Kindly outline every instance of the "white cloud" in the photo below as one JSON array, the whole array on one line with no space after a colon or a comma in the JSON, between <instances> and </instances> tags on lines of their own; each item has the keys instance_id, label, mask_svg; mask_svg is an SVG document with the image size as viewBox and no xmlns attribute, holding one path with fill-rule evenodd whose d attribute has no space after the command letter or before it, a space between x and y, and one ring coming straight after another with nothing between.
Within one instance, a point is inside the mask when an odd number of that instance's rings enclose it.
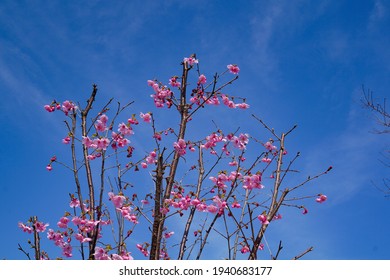
<instances>
[{"instance_id":1,"label":"white cloud","mask_svg":"<svg viewBox=\"0 0 390 280\"><path fill-rule=\"evenodd\" d=\"M377 0L376 2L375 0L374 6L370 14L369 18L368 27L369 29L373 27L379 22L384 19L387 15L387 10L385 6L381 0Z\"/></svg>"}]
</instances>

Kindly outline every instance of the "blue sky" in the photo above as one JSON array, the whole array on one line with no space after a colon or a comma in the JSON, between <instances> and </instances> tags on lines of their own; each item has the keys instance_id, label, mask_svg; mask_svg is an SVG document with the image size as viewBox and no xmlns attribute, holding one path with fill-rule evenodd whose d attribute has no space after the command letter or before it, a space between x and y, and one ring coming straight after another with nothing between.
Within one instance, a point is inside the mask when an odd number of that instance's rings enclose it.
<instances>
[{"instance_id":1,"label":"blue sky","mask_svg":"<svg viewBox=\"0 0 390 280\"><path fill-rule=\"evenodd\" d=\"M247 120L253 112L278 131L284 131L298 123L298 128L291 136L289 146L302 154L298 166L303 174L314 174L332 165L335 170L314 183L316 190L328 194L327 203L312 208L308 216L287 213L269 233L273 249L281 239L285 245L281 258L290 258L312 245L315 249L305 259L390 259L389 225L390 201L375 188L390 171L379 160L389 143L389 136L372 133L377 127L374 117L361 108L362 85L373 90L378 98L389 97L390 79L390 6L388 1L157 1L0 1L0 120L2 135L0 139L1 200L2 237L0 241L0 258L19 259L25 258L17 249L17 243L25 244L27 236L18 229L17 224L35 214L54 225L63 213L73 185L68 181L69 174L58 166L50 174L45 168L51 155L64 156L67 152L61 142L65 131L60 114L48 114L42 107L54 99L86 101L94 82L99 86L99 98L103 101L113 97L123 102L136 100L135 112L154 110L146 80L156 78L166 81L174 74L180 74L179 62L185 57L196 52L203 71L210 76L217 71L224 71L227 64L234 63L241 67L240 78L230 89L236 95L246 97L251 107L247 113L221 115L220 126L228 124L253 134L261 135L260 128ZM206 122L219 117L210 112L201 116ZM221 258L217 253L210 253L207 258Z\"/></svg>"}]
</instances>

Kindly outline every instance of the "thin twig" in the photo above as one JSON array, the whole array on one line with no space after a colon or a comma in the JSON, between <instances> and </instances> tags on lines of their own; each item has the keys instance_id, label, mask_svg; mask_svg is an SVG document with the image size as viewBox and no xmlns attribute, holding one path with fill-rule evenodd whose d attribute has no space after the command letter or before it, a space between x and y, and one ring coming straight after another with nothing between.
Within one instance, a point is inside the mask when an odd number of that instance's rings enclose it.
<instances>
[{"instance_id":1,"label":"thin twig","mask_svg":"<svg viewBox=\"0 0 390 280\"><path fill-rule=\"evenodd\" d=\"M292 260L297 260L301 258L308 253L312 251L313 251L314 247L313 249L313 246L311 246L302 253L294 257Z\"/></svg>"}]
</instances>

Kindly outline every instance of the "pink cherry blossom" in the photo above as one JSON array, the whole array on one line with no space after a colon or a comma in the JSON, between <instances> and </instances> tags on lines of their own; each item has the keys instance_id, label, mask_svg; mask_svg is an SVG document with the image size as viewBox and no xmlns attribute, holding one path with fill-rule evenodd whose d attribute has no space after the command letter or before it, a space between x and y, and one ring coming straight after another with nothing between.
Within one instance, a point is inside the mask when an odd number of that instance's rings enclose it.
<instances>
[{"instance_id":1,"label":"pink cherry blossom","mask_svg":"<svg viewBox=\"0 0 390 280\"><path fill-rule=\"evenodd\" d=\"M236 171L232 171L229 175L229 180L233 182L233 181L237 179L241 179L242 178L242 174L241 173Z\"/></svg>"},{"instance_id":2,"label":"pink cherry blossom","mask_svg":"<svg viewBox=\"0 0 390 280\"><path fill-rule=\"evenodd\" d=\"M272 144L272 143L268 141L268 142L265 143L264 146L268 151L272 151L277 149L277 147L273 145Z\"/></svg>"},{"instance_id":3,"label":"pink cherry blossom","mask_svg":"<svg viewBox=\"0 0 390 280\"><path fill-rule=\"evenodd\" d=\"M308 211L307 208L303 207L303 211L302 214L305 215L309 212Z\"/></svg>"},{"instance_id":4,"label":"pink cherry blossom","mask_svg":"<svg viewBox=\"0 0 390 280\"><path fill-rule=\"evenodd\" d=\"M96 156L92 154L88 155L87 158L88 160L92 160L96 159Z\"/></svg>"},{"instance_id":5,"label":"pink cherry blossom","mask_svg":"<svg viewBox=\"0 0 390 280\"><path fill-rule=\"evenodd\" d=\"M273 220L278 220L282 219L282 215L279 213L273 217Z\"/></svg>"},{"instance_id":6,"label":"pink cherry blossom","mask_svg":"<svg viewBox=\"0 0 390 280\"><path fill-rule=\"evenodd\" d=\"M54 106L46 105L45 104L44 108L46 111L51 112L55 111L55 107Z\"/></svg>"},{"instance_id":7,"label":"pink cherry blossom","mask_svg":"<svg viewBox=\"0 0 390 280\"><path fill-rule=\"evenodd\" d=\"M227 208L227 202L219 197L220 196L214 196L213 198L213 202L215 203L219 210L223 210L223 209Z\"/></svg>"},{"instance_id":8,"label":"pink cherry blossom","mask_svg":"<svg viewBox=\"0 0 390 280\"><path fill-rule=\"evenodd\" d=\"M198 79L198 84L206 84L207 80L205 75L201 74Z\"/></svg>"},{"instance_id":9,"label":"pink cherry blossom","mask_svg":"<svg viewBox=\"0 0 390 280\"><path fill-rule=\"evenodd\" d=\"M176 76L174 76L169 79L169 84L173 87L179 87L181 86L180 82L177 81L178 77Z\"/></svg>"},{"instance_id":10,"label":"pink cherry blossom","mask_svg":"<svg viewBox=\"0 0 390 280\"><path fill-rule=\"evenodd\" d=\"M114 260L123 260L122 256L119 255L114 253L115 254L111 254L111 259Z\"/></svg>"},{"instance_id":11,"label":"pink cherry blossom","mask_svg":"<svg viewBox=\"0 0 390 280\"><path fill-rule=\"evenodd\" d=\"M46 167L47 170L50 171L52 170L52 165L50 164L49 163Z\"/></svg>"},{"instance_id":12,"label":"pink cherry blossom","mask_svg":"<svg viewBox=\"0 0 390 280\"><path fill-rule=\"evenodd\" d=\"M95 123L95 126L96 130L101 131L99 132L103 132L107 129L106 124L107 123L103 123L101 120L97 120Z\"/></svg>"},{"instance_id":13,"label":"pink cherry blossom","mask_svg":"<svg viewBox=\"0 0 390 280\"><path fill-rule=\"evenodd\" d=\"M123 135L130 135L134 134L134 132L131 127L130 125L127 125L123 122L118 125L118 132L119 132Z\"/></svg>"},{"instance_id":14,"label":"pink cherry blossom","mask_svg":"<svg viewBox=\"0 0 390 280\"><path fill-rule=\"evenodd\" d=\"M62 108L62 111L66 114L64 115L68 115L69 112L73 110L76 110L77 108L77 106L72 102L67 100L65 101L64 101L61 108Z\"/></svg>"},{"instance_id":15,"label":"pink cherry blossom","mask_svg":"<svg viewBox=\"0 0 390 280\"><path fill-rule=\"evenodd\" d=\"M233 101L229 99L229 97L223 94L221 96L224 106L225 105L230 108L236 108L236 107Z\"/></svg>"},{"instance_id":16,"label":"pink cherry blossom","mask_svg":"<svg viewBox=\"0 0 390 280\"><path fill-rule=\"evenodd\" d=\"M110 258L107 253L103 248L97 246L95 247L95 251L94 255L96 260L110 260Z\"/></svg>"},{"instance_id":17,"label":"pink cherry blossom","mask_svg":"<svg viewBox=\"0 0 390 280\"><path fill-rule=\"evenodd\" d=\"M108 220L100 220L100 223L98 224L103 225L108 225L112 224L112 222L109 218Z\"/></svg>"},{"instance_id":18,"label":"pink cherry blossom","mask_svg":"<svg viewBox=\"0 0 390 280\"><path fill-rule=\"evenodd\" d=\"M156 163L157 160L156 159L157 155L155 151L151 151L153 152L150 152L148 156L147 156L145 160L147 164L152 164Z\"/></svg>"},{"instance_id":19,"label":"pink cherry blossom","mask_svg":"<svg viewBox=\"0 0 390 280\"><path fill-rule=\"evenodd\" d=\"M31 233L33 232L33 228L29 226L26 226L24 223L20 222L18 223L18 227L22 229L23 231L24 232Z\"/></svg>"},{"instance_id":20,"label":"pink cherry blossom","mask_svg":"<svg viewBox=\"0 0 390 280\"><path fill-rule=\"evenodd\" d=\"M220 105L220 102L217 95L214 95L205 102L210 105L214 105L216 106Z\"/></svg>"},{"instance_id":21,"label":"pink cherry blossom","mask_svg":"<svg viewBox=\"0 0 390 280\"><path fill-rule=\"evenodd\" d=\"M196 210L202 212L206 212L208 207L207 206L205 203L200 203L196 205Z\"/></svg>"},{"instance_id":22,"label":"pink cherry blossom","mask_svg":"<svg viewBox=\"0 0 390 280\"><path fill-rule=\"evenodd\" d=\"M96 145L96 148L104 150L106 150L110 143L110 140L108 138L102 137L103 138L98 138L93 140L94 145Z\"/></svg>"},{"instance_id":23,"label":"pink cherry blossom","mask_svg":"<svg viewBox=\"0 0 390 280\"><path fill-rule=\"evenodd\" d=\"M126 128L119 128L119 129L122 134L118 133L112 132L112 140L114 141L111 145L111 146L113 149L117 149L119 147L121 148L126 146L130 144L131 142L126 138L122 135L131 134L133 134L133 131L125 125Z\"/></svg>"},{"instance_id":24,"label":"pink cherry blossom","mask_svg":"<svg viewBox=\"0 0 390 280\"><path fill-rule=\"evenodd\" d=\"M66 136L63 140L62 138L62 143L65 144L69 144L71 139L68 135L67 138Z\"/></svg>"},{"instance_id":25,"label":"pink cherry blossom","mask_svg":"<svg viewBox=\"0 0 390 280\"><path fill-rule=\"evenodd\" d=\"M198 59L195 59L194 57L190 57L188 58L184 58L183 61L185 63L187 63L191 66L195 65L193 64L198 64Z\"/></svg>"},{"instance_id":26,"label":"pink cherry blossom","mask_svg":"<svg viewBox=\"0 0 390 280\"><path fill-rule=\"evenodd\" d=\"M252 190L253 189L261 189L265 187L261 184L262 177L261 179L261 174L254 174L252 175L247 175L243 177L243 188L246 189Z\"/></svg>"},{"instance_id":27,"label":"pink cherry blossom","mask_svg":"<svg viewBox=\"0 0 390 280\"><path fill-rule=\"evenodd\" d=\"M173 231L169 232L164 233L164 237L167 239L171 237L174 233Z\"/></svg>"},{"instance_id":28,"label":"pink cherry blossom","mask_svg":"<svg viewBox=\"0 0 390 280\"><path fill-rule=\"evenodd\" d=\"M129 124L138 125L139 123L137 119L136 119L134 114L133 113L132 117L127 120Z\"/></svg>"},{"instance_id":29,"label":"pink cherry blossom","mask_svg":"<svg viewBox=\"0 0 390 280\"><path fill-rule=\"evenodd\" d=\"M258 248L258 250L264 250L264 244L260 244Z\"/></svg>"},{"instance_id":30,"label":"pink cherry blossom","mask_svg":"<svg viewBox=\"0 0 390 280\"><path fill-rule=\"evenodd\" d=\"M196 206L200 204L201 202L198 198L194 198L191 202L191 205L196 207Z\"/></svg>"},{"instance_id":31,"label":"pink cherry blossom","mask_svg":"<svg viewBox=\"0 0 390 280\"><path fill-rule=\"evenodd\" d=\"M76 198L73 197L71 200L70 205L69 203L70 207L71 207L73 208L81 206L80 205L80 201Z\"/></svg>"},{"instance_id":32,"label":"pink cherry blossom","mask_svg":"<svg viewBox=\"0 0 390 280\"><path fill-rule=\"evenodd\" d=\"M327 200L327 196L322 194L321 194L316 198L316 202L321 203L325 202Z\"/></svg>"},{"instance_id":33,"label":"pink cherry blossom","mask_svg":"<svg viewBox=\"0 0 390 280\"><path fill-rule=\"evenodd\" d=\"M93 140L91 140L88 136L84 137L86 136L82 136L82 144L86 146L88 148L97 148L97 146Z\"/></svg>"},{"instance_id":34,"label":"pink cherry blossom","mask_svg":"<svg viewBox=\"0 0 390 280\"><path fill-rule=\"evenodd\" d=\"M61 239L63 238L62 234L58 232L54 232L54 230L50 229L49 229L47 233L47 237L48 239L56 242L56 245L58 245L60 241L64 241Z\"/></svg>"},{"instance_id":35,"label":"pink cherry blossom","mask_svg":"<svg viewBox=\"0 0 390 280\"><path fill-rule=\"evenodd\" d=\"M257 217L262 224L262 225L266 225L269 224L269 220L268 222L267 217L265 214L262 214Z\"/></svg>"},{"instance_id":36,"label":"pink cherry blossom","mask_svg":"<svg viewBox=\"0 0 390 280\"><path fill-rule=\"evenodd\" d=\"M141 203L144 205L148 205L149 203L149 201L145 199L140 201L142 202Z\"/></svg>"},{"instance_id":37,"label":"pink cherry blossom","mask_svg":"<svg viewBox=\"0 0 390 280\"><path fill-rule=\"evenodd\" d=\"M108 117L104 114L102 114L99 118L99 119L102 123L106 124L108 120Z\"/></svg>"},{"instance_id":38,"label":"pink cherry blossom","mask_svg":"<svg viewBox=\"0 0 390 280\"><path fill-rule=\"evenodd\" d=\"M218 207L212 204L210 205L208 205L207 208L207 212L211 213L215 213L218 212L219 208L218 210Z\"/></svg>"},{"instance_id":39,"label":"pink cherry blossom","mask_svg":"<svg viewBox=\"0 0 390 280\"><path fill-rule=\"evenodd\" d=\"M82 224L83 221L80 217L76 216L72 218L72 220L73 224L77 226Z\"/></svg>"},{"instance_id":40,"label":"pink cherry blossom","mask_svg":"<svg viewBox=\"0 0 390 280\"><path fill-rule=\"evenodd\" d=\"M144 247L140 244L136 244L137 249L139 249L143 255L147 257L148 255L149 257L149 253L145 245L145 247Z\"/></svg>"},{"instance_id":41,"label":"pink cherry blossom","mask_svg":"<svg viewBox=\"0 0 390 280\"><path fill-rule=\"evenodd\" d=\"M202 145L202 148L207 149L211 149L215 147L216 147L217 143L224 141L222 135L219 135L215 133L213 133L206 137L206 140L205 144Z\"/></svg>"},{"instance_id":42,"label":"pink cherry blossom","mask_svg":"<svg viewBox=\"0 0 390 280\"><path fill-rule=\"evenodd\" d=\"M250 252L250 251L249 247L245 245L245 246L242 247L240 251L243 255L244 254Z\"/></svg>"},{"instance_id":43,"label":"pink cherry blossom","mask_svg":"<svg viewBox=\"0 0 390 280\"><path fill-rule=\"evenodd\" d=\"M159 141L161 141L162 140L161 133L157 132L153 135L153 139L154 138Z\"/></svg>"},{"instance_id":44,"label":"pink cherry blossom","mask_svg":"<svg viewBox=\"0 0 390 280\"><path fill-rule=\"evenodd\" d=\"M121 252L119 256L121 258L116 258L116 254L112 254L112 259L114 260L118 259L123 260L133 260L133 257L132 257L130 252Z\"/></svg>"},{"instance_id":45,"label":"pink cherry blossom","mask_svg":"<svg viewBox=\"0 0 390 280\"><path fill-rule=\"evenodd\" d=\"M239 73L240 69L237 65L233 64L229 64L228 66L227 64L227 67L231 73L238 75L237 74Z\"/></svg>"},{"instance_id":46,"label":"pink cherry blossom","mask_svg":"<svg viewBox=\"0 0 390 280\"><path fill-rule=\"evenodd\" d=\"M172 105L170 101L168 100L172 97L173 93L170 90L170 89L165 86L162 86L156 82L151 80L148 80L148 85L152 87L155 93L150 96L154 99L155 106L158 108L160 108L164 107L164 104L167 104L169 108Z\"/></svg>"},{"instance_id":47,"label":"pink cherry blossom","mask_svg":"<svg viewBox=\"0 0 390 280\"><path fill-rule=\"evenodd\" d=\"M208 178L220 189L224 189L227 188L227 185L224 183L230 180L228 176L226 174L222 173L221 173L216 177L214 177L212 176Z\"/></svg>"},{"instance_id":48,"label":"pink cherry blossom","mask_svg":"<svg viewBox=\"0 0 390 280\"><path fill-rule=\"evenodd\" d=\"M237 103L235 104L236 108L244 109L248 109L250 106L246 103Z\"/></svg>"},{"instance_id":49,"label":"pink cherry blossom","mask_svg":"<svg viewBox=\"0 0 390 280\"><path fill-rule=\"evenodd\" d=\"M88 242L92 241L92 239L84 236L82 234L79 233L75 234L75 236L76 240L80 241L82 243Z\"/></svg>"},{"instance_id":50,"label":"pink cherry blossom","mask_svg":"<svg viewBox=\"0 0 390 280\"><path fill-rule=\"evenodd\" d=\"M233 208L241 208L241 205L236 201L234 201L231 206Z\"/></svg>"},{"instance_id":51,"label":"pink cherry blossom","mask_svg":"<svg viewBox=\"0 0 390 280\"><path fill-rule=\"evenodd\" d=\"M160 212L165 215L170 211L168 207L162 207L161 209L160 207Z\"/></svg>"},{"instance_id":52,"label":"pink cherry blossom","mask_svg":"<svg viewBox=\"0 0 390 280\"><path fill-rule=\"evenodd\" d=\"M115 195L114 193L110 192L108 194L109 198L113 203L116 208L120 208L123 206L123 202L127 199L122 195Z\"/></svg>"},{"instance_id":53,"label":"pink cherry blossom","mask_svg":"<svg viewBox=\"0 0 390 280\"><path fill-rule=\"evenodd\" d=\"M136 215L134 214L128 214L123 217L125 218L129 221L135 224L138 224L139 223Z\"/></svg>"},{"instance_id":54,"label":"pink cherry blossom","mask_svg":"<svg viewBox=\"0 0 390 280\"><path fill-rule=\"evenodd\" d=\"M249 142L249 136L250 135L241 133L239 136L236 136L231 133L224 138L224 141L228 141L232 143L235 147L241 150L244 150Z\"/></svg>"},{"instance_id":55,"label":"pink cherry blossom","mask_svg":"<svg viewBox=\"0 0 390 280\"><path fill-rule=\"evenodd\" d=\"M269 163L273 160L272 159L265 157L264 158L263 157L261 161L265 163Z\"/></svg>"},{"instance_id":56,"label":"pink cherry blossom","mask_svg":"<svg viewBox=\"0 0 390 280\"><path fill-rule=\"evenodd\" d=\"M178 141L173 143L174 148L179 154L180 155L182 156L186 154L186 143L184 139L179 139Z\"/></svg>"},{"instance_id":57,"label":"pink cherry blossom","mask_svg":"<svg viewBox=\"0 0 390 280\"><path fill-rule=\"evenodd\" d=\"M48 223L44 224L43 222L37 221L34 224L35 230L38 232L43 232L45 231L47 226L49 226L49 224Z\"/></svg>"},{"instance_id":58,"label":"pink cherry blossom","mask_svg":"<svg viewBox=\"0 0 390 280\"><path fill-rule=\"evenodd\" d=\"M60 220L57 224L58 227L63 228L67 228L67 223L68 225L69 219L67 217L63 217L61 218L60 219Z\"/></svg>"},{"instance_id":59,"label":"pink cherry blossom","mask_svg":"<svg viewBox=\"0 0 390 280\"><path fill-rule=\"evenodd\" d=\"M191 152L195 152L195 149L192 143L191 142L188 146L188 148Z\"/></svg>"},{"instance_id":60,"label":"pink cherry blossom","mask_svg":"<svg viewBox=\"0 0 390 280\"><path fill-rule=\"evenodd\" d=\"M69 243L65 243L62 247L63 252L62 252L64 256L68 257L72 257L72 247Z\"/></svg>"},{"instance_id":61,"label":"pink cherry blossom","mask_svg":"<svg viewBox=\"0 0 390 280\"><path fill-rule=\"evenodd\" d=\"M140 115L140 116L143 120L145 122L150 123L151 121L151 114L149 113L145 113L145 114L141 112Z\"/></svg>"}]
</instances>

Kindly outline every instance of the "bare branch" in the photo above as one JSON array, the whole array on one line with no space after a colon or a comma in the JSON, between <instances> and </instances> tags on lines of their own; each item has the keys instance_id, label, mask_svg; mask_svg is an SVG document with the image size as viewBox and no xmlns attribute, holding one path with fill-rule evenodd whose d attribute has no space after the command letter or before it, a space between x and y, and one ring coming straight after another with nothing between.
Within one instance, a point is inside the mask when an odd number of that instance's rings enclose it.
<instances>
[{"instance_id":1,"label":"bare branch","mask_svg":"<svg viewBox=\"0 0 390 280\"><path fill-rule=\"evenodd\" d=\"M313 251L314 248L312 246L310 247L300 254L294 257L293 260L297 260L301 258L308 253L312 251Z\"/></svg>"}]
</instances>

